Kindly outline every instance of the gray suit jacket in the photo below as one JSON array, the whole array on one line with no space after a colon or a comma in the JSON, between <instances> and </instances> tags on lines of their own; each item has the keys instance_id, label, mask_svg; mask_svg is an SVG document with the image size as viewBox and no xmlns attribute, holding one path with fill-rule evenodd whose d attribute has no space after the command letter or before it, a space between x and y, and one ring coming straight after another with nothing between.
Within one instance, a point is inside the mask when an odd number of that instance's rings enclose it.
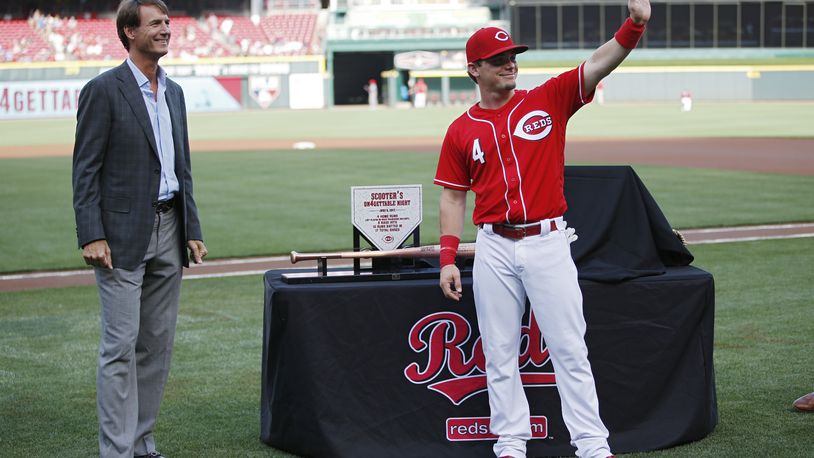
<instances>
[{"instance_id":1,"label":"gray suit jacket","mask_svg":"<svg viewBox=\"0 0 814 458\"><path fill-rule=\"evenodd\" d=\"M110 247L113 266L132 270L142 261L147 249L155 217L155 204L159 192L160 164L154 135L142 94L128 65L125 63L94 78L85 85L79 96L76 135L73 156L73 196L78 242L81 247L92 241L106 239ZM193 192L186 111L183 91L177 83L167 79L166 99L170 111L175 152L175 173L178 178L180 188L176 196L176 208L181 219L181 254L185 266L189 265L185 247L187 240L203 240Z\"/></svg>"}]
</instances>

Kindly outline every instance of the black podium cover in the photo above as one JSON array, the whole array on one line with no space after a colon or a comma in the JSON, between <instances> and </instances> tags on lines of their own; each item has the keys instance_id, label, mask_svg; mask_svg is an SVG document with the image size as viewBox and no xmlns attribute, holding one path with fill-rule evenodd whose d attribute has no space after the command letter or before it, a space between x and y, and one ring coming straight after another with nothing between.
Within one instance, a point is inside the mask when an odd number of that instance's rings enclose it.
<instances>
[{"instance_id":1,"label":"black podium cover","mask_svg":"<svg viewBox=\"0 0 814 458\"><path fill-rule=\"evenodd\" d=\"M632 168L627 166L609 167L581 166L567 166L565 170L565 194L569 209L564 216L569 226L576 228L579 239L572 247L572 255L578 268L580 278L604 282L615 282L638 277L665 273L665 267L689 265L694 259L677 237L653 198Z\"/></svg>"},{"instance_id":2,"label":"black podium cover","mask_svg":"<svg viewBox=\"0 0 814 458\"><path fill-rule=\"evenodd\" d=\"M494 438L488 434L489 410L485 387L484 364L472 297L471 278L464 278L464 300L456 304L443 298L435 280L290 285L281 281L282 271L268 271L265 276L265 305L261 397L261 439L271 446L307 457L490 457ZM610 432L610 443L615 452L649 451L699 439L713 430L718 420L712 359L714 290L712 275L689 265L693 258L677 238L648 192L630 167L566 167L566 191L570 209L565 217L581 237L571 247L579 269L588 329L586 338L599 396L601 414ZM535 439L528 442L528 457L574 453L561 417L553 370L542 336L527 311L519 360L533 419Z\"/></svg>"}]
</instances>

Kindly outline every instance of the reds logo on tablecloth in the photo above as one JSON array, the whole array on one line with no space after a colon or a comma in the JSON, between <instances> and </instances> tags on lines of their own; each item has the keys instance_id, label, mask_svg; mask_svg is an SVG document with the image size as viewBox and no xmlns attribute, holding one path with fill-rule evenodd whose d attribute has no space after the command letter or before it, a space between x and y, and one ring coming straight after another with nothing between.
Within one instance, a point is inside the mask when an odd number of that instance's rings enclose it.
<instances>
[{"instance_id":1,"label":"reds logo on tablecloth","mask_svg":"<svg viewBox=\"0 0 814 458\"><path fill-rule=\"evenodd\" d=\"M466 318L454 312L436 312L421 319L412 327L409 337L409 346L416 353L423 356L422 361L409 364L404 371L405 377L414 384L427 384L427 388L443 395L455 405L459 405L467 399L486 390L485 362L482 344L480 336L471 343L472 327ZM519 365L521 369L521 378L525 387L555 386L555 376L553 372L534 371L548 363L550 358L548 349L544 345L542 335L532 315L529 320L530 324L523 325L521 337L521 352L519 356Z\"/></svg>"},{"instance_id":2,"label":"reds logo on tablecloth","mask_svg":"<svg viewBox=\"0 0 814 458\"><path fill-rule=\"evenodd\" d=\"M424 356L421 363L417 362L410 363L404 370L405 377L411 382L418 385L427 384L427 388L441 394L456 406L475 395L486 391L485 360L480 336L470 343L473 328L466 318L454 312L438 312L426 316L414 324L409 335L409 346L416 353ZM544 345L542 335L531 313L529 323L522 326L519 364L524 387L555 387L555 373L536 370L549 363L550 358L548 349ZM448 441L494 440L498 437L491 433L489 427L490 420L488 416L480 417L454 417L446 419L445 432ZM548 419L544 416L531 416L532 439L544 439L548 437Z\"/></svg>"},{"instance_id":3,"label":"reds logo on tablecloth","mask_svg":"<svg viewBox=\"0 0 814 458\"><path fill-rule=\"evenodd\" d=\"M542 139L549 135L552 129L552 121L551 117L547 112L540 110L534 110L523 116L517 124L514 133L514 135L524 139L534 141Z\"/></svg>"}]
</instances>

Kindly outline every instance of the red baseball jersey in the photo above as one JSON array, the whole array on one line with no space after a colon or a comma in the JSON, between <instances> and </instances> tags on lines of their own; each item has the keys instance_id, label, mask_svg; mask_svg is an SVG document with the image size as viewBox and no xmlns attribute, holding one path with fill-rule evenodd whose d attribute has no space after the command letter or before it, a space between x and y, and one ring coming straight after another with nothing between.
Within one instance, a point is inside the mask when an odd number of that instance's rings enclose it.
<instances>
[{"instance_id":1,"label":"red baseball jersey","mask_svg":"<svg viewBox=\"0 0 814 458\"><path fill-rule=\"evenodd\" d=\"M516 90L512 99L501 108L494 110L483 109L476 104L451 124L444 139L434 182L438 185L457 190L472 190L476 196L472 223L507 223L520 224L564 215L567 207L563 192L564 172L564 151L567 122L578 109L592 100L593 94L584 94L583 65L552 78L530 91Z\"/></svg>"}]
</instances>

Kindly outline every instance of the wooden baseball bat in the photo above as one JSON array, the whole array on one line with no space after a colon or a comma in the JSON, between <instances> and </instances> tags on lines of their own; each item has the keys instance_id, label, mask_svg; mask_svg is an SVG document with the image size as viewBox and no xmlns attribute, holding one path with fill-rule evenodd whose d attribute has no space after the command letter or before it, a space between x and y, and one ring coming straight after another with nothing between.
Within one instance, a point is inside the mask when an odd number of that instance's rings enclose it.
<instances>
[{"instance_id":1,"label":"wooden baseball bat","mask_svg":"<svg viewBox=\"0 0 814 458\"><path fill-rule=\"evenodd\" d=\"M293 265L300 261L327 259L353 259L376 258L396 258L400 257L409 258L434 257L440 256L440 245L424 245L424 246L387 250L350 251L315 253L300 253L293 250L290 254L290 260ZM459 245L458 256L465 257L474 257L475 253L475 243L463 243Z\"/></svg>"}]
</instances>

